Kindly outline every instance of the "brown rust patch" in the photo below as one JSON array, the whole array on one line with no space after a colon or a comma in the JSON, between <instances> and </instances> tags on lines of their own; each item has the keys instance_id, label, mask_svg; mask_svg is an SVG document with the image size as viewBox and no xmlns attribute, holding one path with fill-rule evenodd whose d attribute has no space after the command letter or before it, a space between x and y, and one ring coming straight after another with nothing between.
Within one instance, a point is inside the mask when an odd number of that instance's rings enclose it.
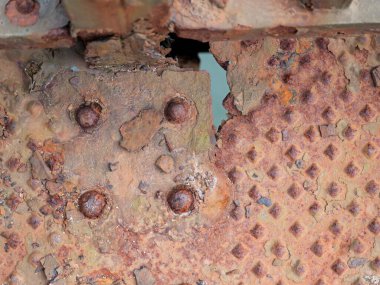
<instances>
[{"instance_id":1,"label":"brown rust patch","mask_svg":"<svg viewBox=\"0 0 380 285\"><path fill-rule=\"evenodd\" d=\"M137 117L128 122L125 122L120 128L120 132L122 139L119 145L129 151L138 151L148 144L159 129L162 118L160 113L152 109L143 110L139 113Z\"/></svg>"}]
</instances>

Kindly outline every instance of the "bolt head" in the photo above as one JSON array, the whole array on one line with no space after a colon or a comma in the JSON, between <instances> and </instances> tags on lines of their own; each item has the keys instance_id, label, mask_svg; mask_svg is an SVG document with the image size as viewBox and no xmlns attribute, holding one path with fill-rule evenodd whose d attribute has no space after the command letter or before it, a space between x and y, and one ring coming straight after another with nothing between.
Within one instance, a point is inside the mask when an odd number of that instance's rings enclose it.
<instances>
[{"instance_id":1,"label":"bolt head","mask_svg":"<svg viewBox=\"0 0 380 285\"><path fill-rule=\"evenodd\" d=\"M194 196L194 192L192 188L186 185L179 185L172 189L167 198L167 201L170 208L174 213L178 214L182 214L190 212L194 209L194 205L195 201Z\"/></svg>"},{"instance_id":2,"label":"bolt head","mask_svg":"<svg viewBox=\"0 0 380 285\"><path fill-rule=\"evenodd\" d=\"M92 103L90 104L82 104L76 111L76 120L82 129L89 129L95 127L98 123L100 119L102 108L98 103Z\"/></svg>"},{"instance_id":3,"label":"bolt head","mask_svg":"<svg viewBox=\"0 0 380 285\"><path fill-rule=\"evenodd\" d=\"M80 212L86 217L90 219L95 219L99 217L103 212L107 202L106 196L102 193L96 190L91 190L84 193L80 196L78 201L79 207Z\"/></svg>"},{"instance_id":4,"label":"bolt head","mask_svg":"<svg viewBox=\"0 0 380 285\"><path fill-rule=\"evenodd\" d=\"M185 99L178 97L170 100L167 104L165 108L164 113L166 120L174 124L179 124L183 123L189 118L190 112L190 105Z\"/></svg>"}]
</instances>

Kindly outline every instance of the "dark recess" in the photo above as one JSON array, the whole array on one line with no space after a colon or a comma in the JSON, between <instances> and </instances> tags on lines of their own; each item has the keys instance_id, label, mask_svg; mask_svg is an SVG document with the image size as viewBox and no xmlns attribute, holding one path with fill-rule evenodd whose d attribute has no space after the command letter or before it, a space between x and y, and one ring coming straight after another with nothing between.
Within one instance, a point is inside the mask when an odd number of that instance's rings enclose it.
<instances>
[{"instance_id":1,"label":"dark recess","mask_svg":"<svg viewBox=\"0 0 380 285\"><path fill-rule=\"evenodd\" d=\"M182 38L178 37L175 33L170 33L166 39L160 43L165 48L171 48L170 53L165 57L170 57L177 60L180 67L184 68L188 68L199 69L200 60L198 54L198 53L203 52L209 52L209 43L206 43L195 40Z\"/></svg>"}]
</instances>

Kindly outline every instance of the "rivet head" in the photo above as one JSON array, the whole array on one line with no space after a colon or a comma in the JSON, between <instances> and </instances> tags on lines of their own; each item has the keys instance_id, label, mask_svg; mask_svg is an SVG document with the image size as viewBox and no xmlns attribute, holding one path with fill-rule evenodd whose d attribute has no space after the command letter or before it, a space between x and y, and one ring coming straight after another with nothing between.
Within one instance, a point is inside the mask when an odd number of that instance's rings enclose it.
<instances>
[{"instance_id":1,"label":"rivet head","mask_svg":"<svg viewBox=\"0 0 380 285\"><path fill-rule=\"evenodd\" d=\"M180 124L185 122L189 117L190 109L190 105L185 99L178 97L171 99L167 104L165 108L164 113L166 120L174 124Z\"/></svg>"},{"instance_id":2,"label":"rivet head","mask_svg":"<svg viewBox=\"0 0 380 285\"><path fill-rule=\"evenodd\" d=\"M10 23L21 27L25 27L34 25L39 19L40 5L37 0L10 0L7 4L5 9L5 13Z\"/></svg>"},{"instance_id":3,"label":"rivet head","mask_svg":"<svg viewBox=\"0 0 380 285\"><path fill-rule=\"evenodd\" d=\"M179 185L175 187L174 187L167 197L167 201L170 208L174 213L178 214L182 214L190 212L194 209L194 205L195 201L194 196L194 191L190 186L184 185Z\"/></svg>"},{"instance_id":4,"label":"rivet head","mask_svg":"<svg viewBox=\"0 0 380 285\"><path fill-rule=\"evenodd\" d=\"M36 1L32 0L16 0L16 8L19 13L24 14L28 14L32 12L35 8L37 4Z\"/></svg>"},{"instance_id":5,"label":"rivet head","mask_svg":"<svg viewBox=\"0 0 380 285\"><path fill-rule=\"evenodd\" d=\"M102 214L107 203L107 199L105 195L102 193L96 190L91 190L84 193L80 196L78 201L79 207L80 212L86 217L91 219L95 219L97 218Z\"/></svg>"},{"instance_id":6,"label":"rivet head","mask_svg":"<svg viewBox=\"0 0 380 285\"><path fill-rule=\"evenodd\" d=\"M84 129L89 129L95 127L98 123L100 119L102 108L98 103L92 102L94 103L86 104L82 104L76 111L76 120L79 125Z\"/></svg>"}]
</instances>

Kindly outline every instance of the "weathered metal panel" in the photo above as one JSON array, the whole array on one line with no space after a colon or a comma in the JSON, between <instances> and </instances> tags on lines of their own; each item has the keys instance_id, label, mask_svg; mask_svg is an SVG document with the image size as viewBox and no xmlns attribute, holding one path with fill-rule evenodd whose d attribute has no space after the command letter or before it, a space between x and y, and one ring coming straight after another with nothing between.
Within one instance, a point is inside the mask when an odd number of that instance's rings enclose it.
<instances>
[{"instance_id":1,"label":"weathered metal panel","mask_svg":"<svg viewBox=\"0 0 380 285\"><path fill-rule=\"evenodd\" d=\"M203 41L211 41L231 39L250 39L265 36L285 37L292 36L333 36L345 34L360 34L364 32L379 32L379 17L378 0L354 0L346 9L310 9L301 4L300 1L280 1L274 0L264 1L258 0L226 1L226 5L221 8L210 1L204 0L196 1L174 0L172 18L177 33L182 37L197 39Z\"/></svg>"}]
</instances>

